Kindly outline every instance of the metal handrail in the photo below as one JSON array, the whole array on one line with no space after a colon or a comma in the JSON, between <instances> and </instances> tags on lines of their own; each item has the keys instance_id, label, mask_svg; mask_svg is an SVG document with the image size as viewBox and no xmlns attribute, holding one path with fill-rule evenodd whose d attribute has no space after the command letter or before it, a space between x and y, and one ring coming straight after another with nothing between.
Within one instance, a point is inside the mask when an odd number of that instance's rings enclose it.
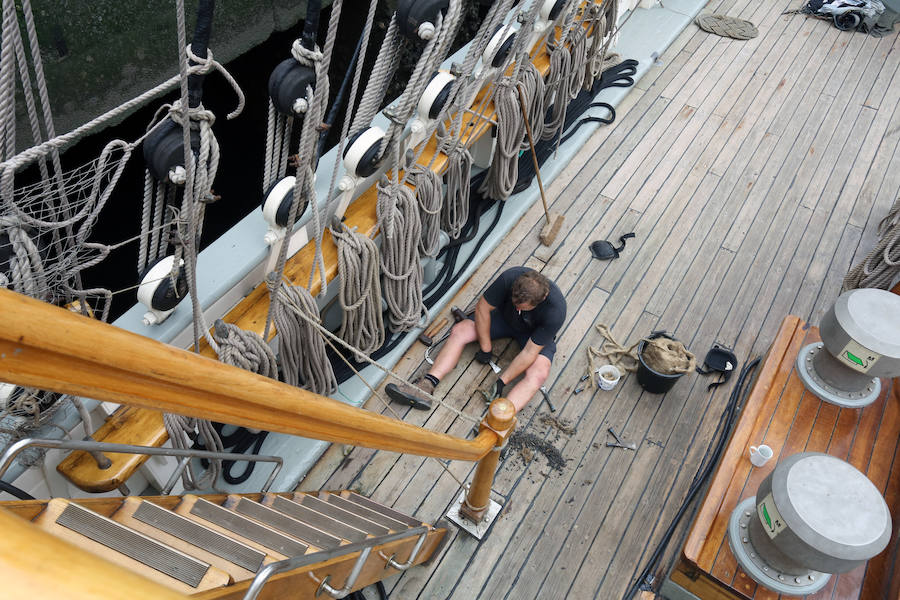
<instances>
[{"instance_id":1,"label":"metal handrail","mask_svg":"<svg viewBox=\"0 0 900 600\"><path fill-rule=\"evenodd\" d=\"M255 600L265 584L271 576L285 571L292 570L307 566L359 551L361 556L348 578L343 590L334 590L344 594L332 597L338 598L342 597L350 591L362 566L374 546L385 544L417 535L423 536L429 532L429 526L422 525L405 531L367 539L367 540L310 554L302 555L267 564L258 572L244 596L242 600ZM320 583L319 593L327 587L328 575Z\"/></svg>"},{"instance_id":2,"label":"metal handrail","mask_svg":"<svg viewBox=\"0 0 900 600\"><path fill-rule=\"evenodd\" d=\"M241 460L253 462L270 462L275 463L272 472L259 493L264 493L268 491L283 466L283 459L278 456L256 455L202 450L153 447L80 440L59 440L35 438L23 438L9 447L0 458L0 479L5 474L18 454L29 447L40 447L44 448L78 450L89 452L98 451L117 453L183 457L178 469L162 491L162 495L168 495L177 480L177 476L184 468L190 458Z\"/></svg>"}]
</instances>

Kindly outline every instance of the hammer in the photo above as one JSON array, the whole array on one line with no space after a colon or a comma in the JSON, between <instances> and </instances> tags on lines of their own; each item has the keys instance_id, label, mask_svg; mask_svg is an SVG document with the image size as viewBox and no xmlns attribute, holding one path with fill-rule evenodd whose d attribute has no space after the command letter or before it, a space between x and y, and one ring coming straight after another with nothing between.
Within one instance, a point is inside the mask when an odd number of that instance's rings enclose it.
<instances>
[{"instance_id":1,"label":"hammer","mask_svg":"<svg viewBox=\"0 0 900 600\"><path fill-rule=\"evenodd\" d=\"M436 334L444 328L448 322L448 318L444 317L418 336L418 340L427 346L431 346L433 343L433 339Z\"/></svg>"}]
</instances>

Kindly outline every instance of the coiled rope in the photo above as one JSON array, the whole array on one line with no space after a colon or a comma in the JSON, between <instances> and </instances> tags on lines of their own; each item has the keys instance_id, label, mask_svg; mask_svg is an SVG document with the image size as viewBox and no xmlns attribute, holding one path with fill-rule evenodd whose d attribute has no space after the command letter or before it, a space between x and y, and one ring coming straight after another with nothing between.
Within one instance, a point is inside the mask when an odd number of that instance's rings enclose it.
<instances>
[{"instance_id":1,"label":"coiled rope","mask_svg":"<svg viewBox=\"0 0 900 600\"><path fill-rule=\"evenodd\" d=\"M337 389L337 382L331 365L326 355L323 341L316 328L311 323L320 323L321 319L314 299L307 289L301 286L292 286L284 282L278 286L277 273L269 273L266 282L271 295L277 294L278 298L272 298L271 305L274 310L273 321L278 332L278 352L284 381L290 385L302 387L318 394L327 395L333 394Z\"/></svg>"},{"instance_id":2,"label":"coiled rope","mask_svg":"<svg viewBox=\"0 0 900 600\"><path fill-rule=\"evenodd\" d=\"M862 261L852 268L844 279L843 286L844 290L866 287L889 289L896 283L900 272L900 198L894 204L889 212L879 223L878 231L880 238L878 242Z\"/></svg>"},{"instance_id":3,"label":"coiled rope","mask_svg":"<svg viewBox=\"0 0 900 600\"><path fill-rule=\"evenodd\" d=\"M381 285L380 281L378 247L372 239L355 231L341 223L330 229L338 249L338 269L340 277L339 299L342 310L342 323L338 336L350 345L359 349L363 353L368 354L383 346L385 336L381 305Z\"/></svg>"},{"instance_id":4,"label":"coiled rope","mask_svg":"<svg viewBox=\"0 0 900 600\"><path fill-rule=\"evenodd\" d=\"M383 236L381 258L384 298L387 303L389 312L389 328L395 332L414 329L423 317L427 318L427 311L422 298L423 275L417 246L422 234L418 203L413 192L408 186L379 181L376 213L379 226Z\"/></svg>"},{"instance_id":5,"label":"coiled rope","mask_svg":"<svg viewBox=\"0 0 900 600\"><path fill-rule=\"evenodd\" d=\"M419 203L421 226L421 235L418 246L420 256L436 257L439 250L440 237L441 213L443 202L443 186L440 175L431 169L416 165L410 169L416 197Z\"/></svg>"}]
</instances>

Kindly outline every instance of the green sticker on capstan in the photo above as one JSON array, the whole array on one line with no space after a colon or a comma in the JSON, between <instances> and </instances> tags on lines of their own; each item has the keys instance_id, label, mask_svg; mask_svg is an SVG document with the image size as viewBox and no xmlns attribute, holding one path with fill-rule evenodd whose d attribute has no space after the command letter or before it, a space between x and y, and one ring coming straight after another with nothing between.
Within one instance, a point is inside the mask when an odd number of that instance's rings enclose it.
<instances>
[{"instance_id":1,"label":"green sticker on capstan","mask_svg":"<svg viewBox=\"0 0 900 600\"><path fill-rule=\"evenodd\" d=\"M757 504L757 513L764 530L770 539L776 537L785 527L783 520L774 503L771 491L762 501Z\"/></svg>"},{"instance_id":2,"label":"green sticker on capstan","mask_svg":"<svg viewBox=\"0 0 900 600\"><path fill-rule=\"evenodd\" d=\"M882 355L872 351L851 339L837 356L840 361L847 366L859 372L867 373Z\"/></svg>"}]
</instances>

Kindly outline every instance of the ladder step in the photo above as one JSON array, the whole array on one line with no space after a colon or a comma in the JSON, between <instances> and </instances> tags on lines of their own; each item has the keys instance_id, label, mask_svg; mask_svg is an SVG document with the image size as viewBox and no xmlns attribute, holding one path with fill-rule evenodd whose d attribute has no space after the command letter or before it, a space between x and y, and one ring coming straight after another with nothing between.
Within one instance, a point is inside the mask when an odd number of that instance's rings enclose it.
<instances>
[{"instance_id":1,"label":"ladder step","mask_svg":"<svg viewBox=\"0 0 900 600\"><path fill-rule=\"evenodd\" d=\"M397 521L405 523L411 527L417 527L423 524L423 522L415 518L395 510L354 492L350 491L341 494L341 496L350 501L364 507L382 514Z\"/></svg>"},{"instance_id":2,"label":"ladder step","mask_svg":"<svg viewBox=\"0 0 900 600\"><path fill-rule=\"evenodd\" d=\"M330 504L311 495L305 494L297 494L294 501L305 507L321 513L345 523L368 534L376 536L387 535L390 529L356 514Z\"/></svg>"},{"instance_id":3,"label":"ladder step","mask_svg":"<svg viewBox=\"0 0 900 600\"><path fill-rule=\"evenodd\" d=\"M282 496L270 495L263 501L272 508L293 518L306 523L318 529L351 541L361 541L367 537L366 533L334 518L328 516L315 510L305 507Z\"/></svg>"},{"instance_id":4,"label":"ladder step","mask_svg":"<svg viewBox=\"0 0 900 600\"><path fill-rule=\"evenodd\" d=\"M191 514L236 533L255 542L289 557L302 555L306 553L309 546L292 538L275 531L241 515L203 499L199 497L190 510Z\"/></svg>"},{"instance_id":5,"label":"ladder step","mask_svg":"<svg viewBox=\"0 0 900 600\"><path fill-rule=\"evenodd\" d=\"M194 588L198 587L211 565L197 560L76 504L69 503L57 519L56 523L129 557Z\"/></svg>"},{"instance_id":6,"label":"ladder step","mask_svg":"<svg viewBox=\"0 0 900 600\"><path fill-rule=\"evenodd\" d=\"M201 548L225 560L255 573L260 569L265 558L265 554L180 515L162 508L148 501L142 501L133 514L133 518Z\"/></svg>"},{"instance_id":7,"label":"ladder step","mask_svg":"<svg viewBox=\"0 0 900 600\"><path fill-rule=\"evenodd\" d=\"M330 535L303 522L297 520L278 511L253 501L246 498L240 498L232 510L241 514L323 549L332 548L341 545L341 538Z\"/></svg>"},{"instance_id":8,"label":"ladder step","mask_svg":"<svg viewBox=\"0 0 900 600\"><path fill-rule=\"evenodd\" d=\"M401 531L408 528L407 524L365 507L345 499L335 494L325 492L325 499L328 503L363 517L395 531Z\"/></svg>"}]
</instances>

